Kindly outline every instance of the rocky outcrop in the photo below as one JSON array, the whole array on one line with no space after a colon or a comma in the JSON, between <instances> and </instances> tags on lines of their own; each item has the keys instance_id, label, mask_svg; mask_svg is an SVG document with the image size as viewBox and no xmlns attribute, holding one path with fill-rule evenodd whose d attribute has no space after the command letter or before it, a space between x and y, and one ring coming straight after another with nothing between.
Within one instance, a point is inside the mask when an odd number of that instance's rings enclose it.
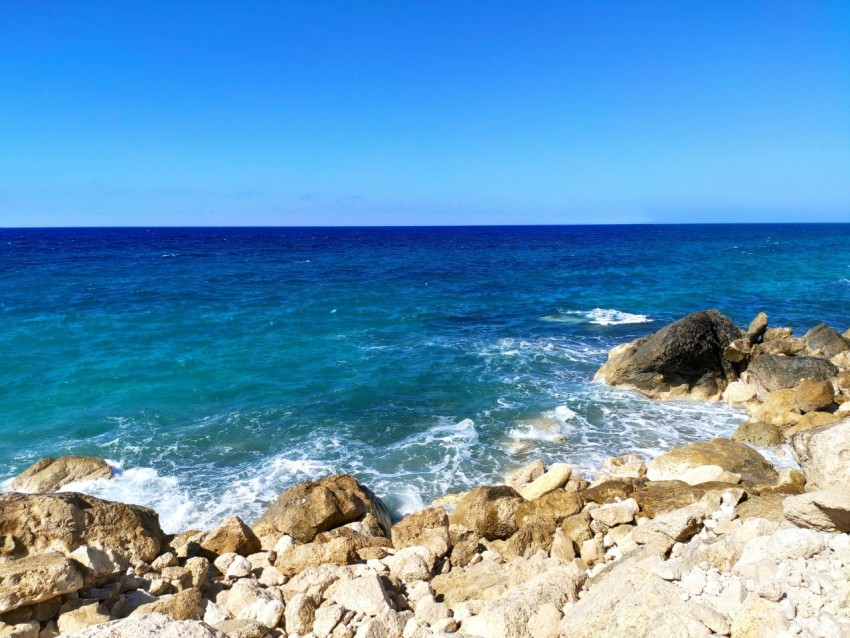
<instances>
[{"instance_id":1,"label":"rocky outcrop","mask_svg":"<svg viewBox=\"0 0 850 638\"><path fill-rule=\"evenodd\" d=\"M80 565L58 552L52 552L29 557L0 564L0 614L26 605L30 605L66 594L75 592L83 587L83 574Z\"/></svg>"},{"instance_id":2,"label":"rocky outcrop","mask_svg":"<svg viewBox=\"0 0 850 638\"><path fill-rule=\"evenodd\" d=\"M269 539L268 543L271 548L282 535L289 535L299 542L308 543L321 533L349 523L361 520L368 514L373 515L385 534L389 534L391 526L389 512L381 500L350 475L336 475L313 482L302 483L284 492L262 515L252 529L261 540Z\"/></svg>"},{"instance_id":3,"label":"rocky outcrop","mask_svg":"<svg viewBox=\"0 0 850 638\"><path fill-rule=\"evenodd\" d=\"M102 458L89 456L63 456L56 459L48 457L39 460L13 479L11 486L13 490L32 493L37 493L54 491L72 482L112 477L112 471L108 464Z\"/></svg>"},{"instance_id":4,"label":"rocky outcrop","mask_svg":"<svg viewBox=\"0 0 850 638\"><path fill-rule=\"evenodd\" d=\"M652 481L669 480L680 480L693 485L715 481L736 483L740 481L761 484L772 484L779 478L775 468L760 454L748 446L728 439L714 439L708 442L700 442L677 448L658 457L651 462L648 467L647 477Z\"/></svg>"},{"instance_id":5,"label":"rocky outcrop","mask_svg":"<svg viewBox=\"0 0 850 638\"><path fill-rule=\"evenodd\" d=\"M743 333L730 319L718 311L713 309L689 315L651 335L613 349L606 362L595 375L611 385L636 390L652 398L671 399L718 400L726 386L737 378L734 368L723 356L726 349L733 341L742 338Z\"/></svg>"},{"instance_id":6,"label":"rocky outcrop","mask_svg":"<svg viewBox=\"0 0 850 638\"><path fill-rule=\"evenodd\" d=\"M827 359L803 356L795 357L763 354L756 357L747 367L746 376L747 381L754 384L765 392L770 392L786 388L793 388L805 379L818 380L827 380L835 376L838 372L838 368Z\"/></svg>"},{"instance_id":7,"label":"rocky outcrop","mask_svg":"<svg viewBox=\"0 0 850 638\"><path fill-rule=\"evenodd\" d=\"M842 486L846 489L850 482L850 416L840 421L796 433L790 439L793 454L807 478L809 490L816 490Z\"/></svg>"},{"instance_id":8,"label":"rocky outcrop","mask_svg":"<svg viewBox=\"0 0 850 638\"><path fill-rule=\"evenodd\" d=\"M60 550L69 553L83 545L96 545L109 548L132 563L153 560L165 544L165 536L159 524L158 515L152 510L144 507L107 501L81 494L68 493L35 494L7 493L0 495L0 536L13 539L12 546L5 549L3 553L10 556L28 555Z\"/></svg>"}]
</instances>

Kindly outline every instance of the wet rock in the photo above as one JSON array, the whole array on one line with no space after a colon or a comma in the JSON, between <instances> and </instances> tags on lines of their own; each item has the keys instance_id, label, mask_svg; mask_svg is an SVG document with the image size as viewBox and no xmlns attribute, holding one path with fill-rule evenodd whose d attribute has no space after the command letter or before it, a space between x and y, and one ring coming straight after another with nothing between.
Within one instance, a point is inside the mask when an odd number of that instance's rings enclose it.
<instances>
[{"instance_id":1,"label":"wet rock","mask_svg":"<svg viewBox=\"0 0 850 638\"><path fill-rule=\"evenodd\" d=\"M585 501L601 504L622 500L631 496L635 490L643 485L643 481L630 478L617 478L607 480L583 490L581 494Z\"/></svg>"},{"instance_id":2,"label":"wet rock","mask_svg":"<svg viewBox=\"0 0 850 638\"><path fill-rule=\"evenodd\" d=\"M845 485L788 497L783 500L783 512L786 519L801 527L812 528L817 530L843 533L850 532L850 489Z\"/></svg>"},{"instance_id":3,"label":"wet rock","mask_svg":"<svg viewBox=\"0 0 850 638\"><path fill-rule=\"evenodd\" d=\"M53 552L0 563L0 613L47 600L63 594L73 593L82 588L84 583L84 578L80 565L57 552Z\"/></svg>"},{"instance_id":4,"label":"wet rock","mask_svg":"<svg viewBox=\"0 0 850 638\"><path fill-rule=\"evenodd\" d=\"M807 478L808 490L818 490L850 484L850 418L846 418L841 421L796 433L791 437L790 442L793 454Z\"/></svg>"},{"instance_id":5,"label":"wet rock","mask_svg":"<svg viewBox=\"0 0 850 638\"><path fill-rule=\"evenodd\" d=\"M632 478L643 478L646 474L647 469L642 456L635 454L627 454L608 458L603 462L603 466L608 473L614 476Z\"/></svg>"},{"instance_id":6,"label":"wet rock","mask_svg":"<svg viewBox=\"0 0 850 638\"><path fill-rule=\"evenodd\" d=\"M682 480L690 484L697 484L706 480L695 480L704 476L700 475L688 476L695 471L699 472L702 466L716 466L729 473L740 475L742 480L757 483L774 483L778 476L775 467L749 446L731 440L717 438L707 442L698 442L674 449L656 458L650 463L647 476L651 480Z\"/></svg>"},{"instance_id":7,"label":"wet rock","mask_svg":"<svg viewBox=\"0 0 850 638\"><path fill-rule=\"evenodd\" d=\"M224 520L218 527L205 537L200 547L214 560L216 556L229 553L235 553L242 556L248 556L260 551L261 547L260 541L251 529L237 516L231 516Z\"/></svg>"},{"instance_id":8,"label":"wet rock","mask_svg":"<svg viewBox=\"0 0 850 638\"><path fill-rule=\"evenodd\" d=\"M482 486L474 489L461 499L456 508L449 516L450 523L461 525L472 531L479 536L488 540L505 539L514 534L518 528L515 518L517 509L525 501L514 489L507 486Z\"/></svg>"},{"instance_id":9,"label":"wet rock","mask_svg":"<svg viewBox=\"0 0 850 638\"><path fill-rule=\"evenodd\" d=\"M273 546L282 535L287 534L302 543L309 543L320 533L362 519L368 514L374 515L385 534L389 534L391 526L389 512L381 500L350 475L334 475L315 482L302 483L284 492L263 514L253 528L256 535L262 539L266 537L271 539L269 546Z\"/></svg>"},{"instance_id":10,"label":"wet rock","mask_svg":"<svg viewBox=\"0 0 850 638\"><path fill-rule=\"evenodd\" d=\"M154 511L144 507L112 502L77 493L26 494L17 493L0 494L0 537L7 535L15 538L17 551L24 553L36 553L62 548L69 552L83 545L97 545L111 549L134 563L153 560L165 544L165 536L159 525L158 515Z\"/></svg>"},{"instance_id":11,"label":"wet rock","mask_svg":"<svg viewBox=\"0 0 850 638\"><path fill-rule=\"evenodd\" d=\"M805 413L824 409L832 405L835 397L832 383L826 380L822 380L804 379L796 386L793 399L796 406L802 413Z\"/></svg>"},{"instance_id":12,"label":"wet rock","mask_svg":"<svg viewBox=\"0 0 850 638\"><path fill-rule=\"evenodd\" d=\"M505 478L505 484L518 490L544 474L546 470L544 463L540 459L517 469L509 473Z\"/></svg>"},{"instance_id":13,"label":"wet rock","mask_svg":"<svg viewBox=\"0 0 850 638\"><path fill-rule=\"evenodd\" d=\"M743 336L741 330L727 317L714 309L691 314L651 335L617 347L609 353L609 359L595 375L613 386L635 389L652 398L664 399L689 398L700 400L717 400L728 383L737 379L732 365L723 358L723 352L733 341Z\"/></svg>"},{"instance_id":14,"label":"wet rock","mask_svg":"<svg viewBox=\"0 0 850 638\"><path fill-rule=\"evenodd\" d=\"M836 375L838 371L837 367L826 359L814 357L793 357L763 354L754 358L746 370L747 381L756 383L768 392L797 386L803 379L826 380Z\"/></svg>"},{"instance_id":15,"label":"wet rock","mask_svg":"<svg viewBox=\"0 0 850 638\"><path fill-rule=\"evenodd\" d=\"M112 470L102 458L87 456L62 456L57 459L49 458L42 458L13 479L11 486L13 490L34 493L38 493L54 491L72 482L112 477Z\"/></svg>"}]
</instances>

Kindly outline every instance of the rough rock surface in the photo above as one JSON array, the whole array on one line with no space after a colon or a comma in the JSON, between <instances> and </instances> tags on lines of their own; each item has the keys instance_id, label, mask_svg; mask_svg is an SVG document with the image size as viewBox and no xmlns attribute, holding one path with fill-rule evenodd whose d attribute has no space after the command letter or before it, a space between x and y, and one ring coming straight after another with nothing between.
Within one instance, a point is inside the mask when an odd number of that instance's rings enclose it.
<instances>
[{"instance_id":1,"label":"rough rock surface","mask_svg":"<svg viewBox=\"0 0 850 638\"><path fill-rule=\"evenodd\" d=\"M414 546L423 546L429 548L437 557L445 555L451 544L449 533L449 520L445 509L438 507L427 509L408 515L392 527L391 536L393 546L398 549Z\"/></svg>"},{"instance_id":2,"label":"rough rock surface","mask_svg":"<svg viewBox=\"0 0 850 638\"><path fill-rule=\"evenodd\" d=\"M381 500L349 475L335 475L312 482L306 482L293 487L283 493L262 515L253 528L257 536L271 538L275 541L286 533L303 544L312 541L318 534L362 519L368 514L372 514L377 520L385 534L389 534L391 526L389 512Z\"/></svg>"},{"instance_id":3,"label":"rough rock surface","mask_svg":"<svg viewBox=\"0 0 850 638\"><path fill-rule=\"evenodd\" d=\"M83 545L100 545L114 550L132 562L153 560L165 544L165 536L159 524L158 515L152 510L144 507L107 501L76 493L27 494L8 493L0 495L0 537L9 536L15 539L14 555L38 553L58 549L69 552Z\"/></svg>"},{"instance_id":4,"label":"rough rock surface","mask_svg":"<svg viewBox=\"0 0 850 638\"><path fill-rule=\"evenodd\" d=\"M111 622L71 634L69 638L228 638L226 634L215 629L203 622L197 621L179 621L163 614L154 613Z\"/></svg>"},{"instance_id":5,"label":"rough rock surface","mask_svg":"<svg viewBox=\"0 0 850 638\"><path fill-rule=\"evenodd\" d=\"M607 361L595 375L611 385L638 390L649 397L661 399L676 399L717 400L727 385L738 378L732 366L723 356L724 350L734 341L743 337L741 330L727 317L718 311L713 309L691 314L663 328L657 332L612 350Z\"/></svg>"},{"instance_id":6,"label":"rough rock surface","mask_svg":"<svg viewBox=\"0 0 850 638\"><path fill-rule=\"evenodd\" d=\"M768 392L796 386L804 379L821 380L827 380L838 373L838 368L827 359L814 357L793 357L765 354L756 357L748 366L746 372L747 379L751 382L756 384Z\"/></svg>"},{"instance_id":7,"label":"rough rock surface","mask_svg":"<svg viewBox=\"0 0 850 638\"><path fill-rule=\"evenodd\" d=\"M0 614L14 609L51 599L57 596L75 592L84 585L83 574L79 564L57 552L52 552L41 555L27 557L0 564Z\"/></svg>"},{"instance_id":8,"label":"rough rock surface","mask_svg":"<svg viewBox=\"0 0 850 638\"><path fill-rule=\"evenodd\" d=\"M200 547L207 552L216 555L235 553L245 557L260 551L261 543L252 530L237 516L231 516L224 520L218 527L205 537Z\"/></svg>"},{"instance_id":9,"label":"rough rock surface","mask_svg":"<svg viewBox=\"0 0 850 638\"><path fill-rule=\"evenodd\" d=\"M796 433L791 437L790 442L793 454L807 478L808 489L815 490L850 485L850 416L834 423Z\"/></svg>"},{"instance_id":10,"label":"rough rock surface","mask_svg":"<svg viewBox=\"0 0 850 638\"><path fill-rule=\"evenodd\" d=\"M682 480L691 484L697 484L704 481L690 480L703 475L693 472L707 466L719 467L726 472L739 475L741 480L757 483L772 483L777 480L778 475L772 464L757 452L748 446L728 439L717 438L710 441L693 443L670 451L654 459L648 466L647 478L654 481L665 480Z\"/></svg>"},{"instance_id":11,"label":"rough rock surface","mask_svg":"<svg viewBox=\"0 0 850 638\"><path fill-rule=\"evenodd\" d=\"M41 459L14 478L11 485L13 490L34 493L54 491L67 484L77 481L112 477L112 470L103 458L87 456L63 456L56 459L48 457Z\"/></svg>"},{"instance_id":12,"label":"rough rock surface","mask_svg":"<svg viewBox=\"0 0 850 638\"><path fill-rule=\"evenodd\" d=\"M821 323L807 332L802 338L806 345L808 351L815 356L822 356L830 359L835 356L850 349L850 341L844 337L840 335L826 324Z\"/></svg>"},{"instance_id":13,"label":"rough rock surface","mask_svg":"<svg viewBox=\"0 0 850 638\"><path fill-rule=\"evenodd\" d=\"M483 486L474 489L464 496L449 517L451 523L461 525L488 540L504 539L509 537L517 531L515 516L517 509L525 501L514 489L507 486Z\"/></svg>"},{"instance_id":14,"label":"rough rock surface","mask_svg":"<svg viewBox=\"0 0 850 638\"><path fill-rule=\"evenodd\" d=\"M839 532L850 532L850 487L844 485L823 490L786 497L783 503L783 512L786 519L801 527L813 528L817 530Z\"/></svg>"}]
</instances>

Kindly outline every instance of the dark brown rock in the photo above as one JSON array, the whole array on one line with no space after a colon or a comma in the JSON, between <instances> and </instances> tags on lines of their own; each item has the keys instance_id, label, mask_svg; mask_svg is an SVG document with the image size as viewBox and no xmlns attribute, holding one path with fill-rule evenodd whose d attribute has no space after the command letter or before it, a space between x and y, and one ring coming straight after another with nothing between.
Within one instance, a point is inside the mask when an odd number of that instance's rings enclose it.
<instances>
[{"instance_id":1,"label":"dark brown rock","mask_svg":"<svg viewBox=\"0 0 850 638\"><path fill-rule=\"evenodd\" d=\"M651 481L646 483L644 487L637 489L632 495L646 516L653 518L659 515L694 503L700 500L706 491L700 487L692 486L682 481L672 480L670 481Z\"/></svg>"},{"instance_id":2,"label":"dark brown rock","mask_svg":"<svg viewBox=\"0 0 850 638\"><path fill-rule=\"evenodd\" d=\"M691 314L648 336L616 348L609 354L608 362L595 375L613 386L635 389L652 398L691 398L699 400L718 399L726 385L737 378L734 368L723 356L725 349L744 334L730 319L718 311L712 309Z\"/></svg>"},{"instance_id":3,"label":"dark brown rock","mask_svg":"<svg viewBox=\"0 0 850 638\"><path fill-rule=\"evenodd\" d=\"M827 358L831 358L842 352L850 349L850 342L835 331L826 324L822 323L809 330L802 338L810 354Z\"/></svg>"},{"instance_id":4,"label":"dark brown rock","mask_svg":"<svg viewBox=\"0 0 850 638\"><path fill-rule=\"evenodd\" d=\"M786 388L791 388L797 385L804 379L825 380L835 376L838 371L836 366L826 359L814 357L793 357L763 354L757 357L749 364L746 372L748 379L756 382L769 392Z\"/></svg>"},{"instance_id":5,"label":"dark brown rock","mask_svg":"<svg viewBox=\"0 0 850 638\"><path fill-rule=\"evenodd\" d=\"M615 478L603 482L588 488L581 492L581 494L585 501L601 504L614 502L618 500L623 500L632 496L635 490L643 485L644 481L640 479L628 478Z\"/></svg>"}]
</instances>

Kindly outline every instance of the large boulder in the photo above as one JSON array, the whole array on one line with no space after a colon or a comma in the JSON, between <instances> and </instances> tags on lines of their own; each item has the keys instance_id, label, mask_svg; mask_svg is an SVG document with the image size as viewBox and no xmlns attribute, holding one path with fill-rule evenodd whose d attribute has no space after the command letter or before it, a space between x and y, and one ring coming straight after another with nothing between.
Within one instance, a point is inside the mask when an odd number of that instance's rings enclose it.
<instances>
[{"instance_id":1,"label":"large boulder","mask_svg":"<svg viewBox=\"0 0 850 638\"><path fill-rule=\"evenodd\" d=\"M213 560L216 556L229 553L235 553L245 557L260 551L261 547L260 541L251 529L238 516L231 516L224 520L218 527L205 537L201 545L202 553L209 554Z\"/></svg>"},{"instance_id":2,"label":"large boulder","mask_svg":"<svg viewBox=\"0 0 850 638\"><path fill-rule=\"evenodd\" d=\"M253 528L256 535L262 540L267 540L272 548L280 537L287 534L303 544L312 541L318 534L362 519L368 514L372 514L386 535L390 534L391 524L389 511L381 500L352 476L343 474L327 477L315 482L306 482L293 487L283 493L262 515Z\"/></svg>"},{"instance_id":3,"label":"large boulder","mask_svg":"<svg viewBox=\"0 0 850 638\"><path fill-rule=\"evenodd\" d=\"M0 537L11 537L14 541L4 553L16 556L42 553L55 550L70 552L84 545L98 545L114 551L133 563L153 561L167 541L159 523L158 515L151 509L140 506L107 501L90 496L76 493L24 494L13 493L0 494Z\"/></svg>"},{"instance_id":4,"label":"large boulder","mask_svg":"<svg viewBox=\"0 0 850 638\"><path fill-rule=\"evenodd\" d=\"M13 490L32 493L48 492L56 490L72 482L112 477L112 471L108 464L102 458L90 456L63 456L57 459L48 457L39 460L13 479L11 486Z\"/></svg>"},{"instance_id":5,"label":"large boulder","mask_svg":"<svg viewBox=\"0 0 850 638\"><path fill-rule=\"evenodd\" d=\"M807 332L802 338L806 345L808 352L813 355L831 358L845 351L850 350L850 340L843 337L825 323L821 323Z\"/></svg>"},{"instance_id":6,"label":"large boulder","mask_svg":"<svg viewBox=\"0 0 850 638\"><path fill-rule=\"evenodd\" d=\"M607 361L596 374L596 378L602 379L611 385L636 390L652 398L670 399L718 400L726 386L737 378L731 363L724 358L723 353L730 344L743 336L742 331L727 317L715 309L690 314L650 335L612 349Z\"/></svg>"},{"instance_id":7,"label":"large boulder","mask_svg":"<svg viewBox=\"0 0 850 638\"><path fill-rule=\"evenodd\" d=\"M26 557L0 564L0 614L24 606L51 599L61 595L75 592L84 586L84 580L82 570L79 564L58 552L51 552L42 555Z\"/></svg>"},{"instance_id":8,"label":"large boulder","mask_svg":"<svg viewBox=\"0 0 850 638\"><path fill-rule=\"evenodd\" d=\"M754 384L765 392L772 392L776 390L795 387L804 379L825 380L835 376L838 372L838 368L827 359L816 357L793 357L763 354L758 356L749 364L745 375L749 384Z\"/></svg>"},{"instance_id":9,"label":"large boulder","mask_svg":"<svg viewBox=\"0 0 850 638\"><path fill-rule=\"evenodd\" d=\"M514 489L507 486L483 486L474 489L464 496L449 517L450 523L460 525L489 540L504 539L509 537L517 531L518 527L515 519L517 510L524 500Z\"/></svg>"},{"instance_id":10,"label":"large boulder","mask_svg":"<svg viewBox=\"0 0 850 638\"><path fill-rule=\"evenodd\" d=\"M648 466L647 478L653 481L681 480L690 484L698 484L716 480L733 482L728 475L739 475L742 481L757 484L774 484L779 476L773 465L755 450L744 444L727 439L718 438L707 442L698 442L674 449L654 459ZM713 472L708 472L705 468L710 468ZM707 478L714 473L714 478Z\"/></svg>"},{"instance_id":11,"label":"large boulder","mask_svg":"<svg viewBox=\"0 0 850 638\"><path fill-rule=\"evenodd\" d=\"M805 379L795 388L794 395L794 402L796 406L802 413L806 413L825 409L831 406L835 398L833 385L829 380L823 380Z\"/></svg>"},{"instance_id":12,"label":"large boulder","mask_svg":"<svg viewBox=\"0 0 850 638\"><path fill-rule=\"evenodd\" d=\"M784 499L783 504L783 511L785 518L799 526L832 532L850 532L850 489L846 485L839 487L834 487L824 490L791 496Z\"/></svg>"},{"instance_id":13,"label":"large boulder","mask_svg":"<svg viewBox=\"0 0 850 638\"><path fill-rule=\"evenodd\" d=\"M807 488L811 491L835 487L846 487L850 482L850 418L845 418L837 422L798 432L791 437L790 442L793 454L807 479Z\"/></svg>"},{"instance_id":14,"label":"large boulder","mask_svg":"<svg viewBox=\"0 0 850 638\"><path fill-rule=\"evenodd\" d=\"M446 554L451 545L448 516L444 508L440 507L434 507L410 514L394 525L391 531L392 542L395 549L399 550L407 547L422 546L429 548L436 556L441 557Z\"/></svg>"},{"instance_id":15,"label":"large boulder","mask_svg":"<svg viewBox=\"0 0 850 638\"><path fill-rule=\"evenodd\" d=\"M119 620L88 628L69 635L69 638L229 638L226 634L201 621L181 621L159 613L151 613Z\"/></svg>"}]
</instances>

